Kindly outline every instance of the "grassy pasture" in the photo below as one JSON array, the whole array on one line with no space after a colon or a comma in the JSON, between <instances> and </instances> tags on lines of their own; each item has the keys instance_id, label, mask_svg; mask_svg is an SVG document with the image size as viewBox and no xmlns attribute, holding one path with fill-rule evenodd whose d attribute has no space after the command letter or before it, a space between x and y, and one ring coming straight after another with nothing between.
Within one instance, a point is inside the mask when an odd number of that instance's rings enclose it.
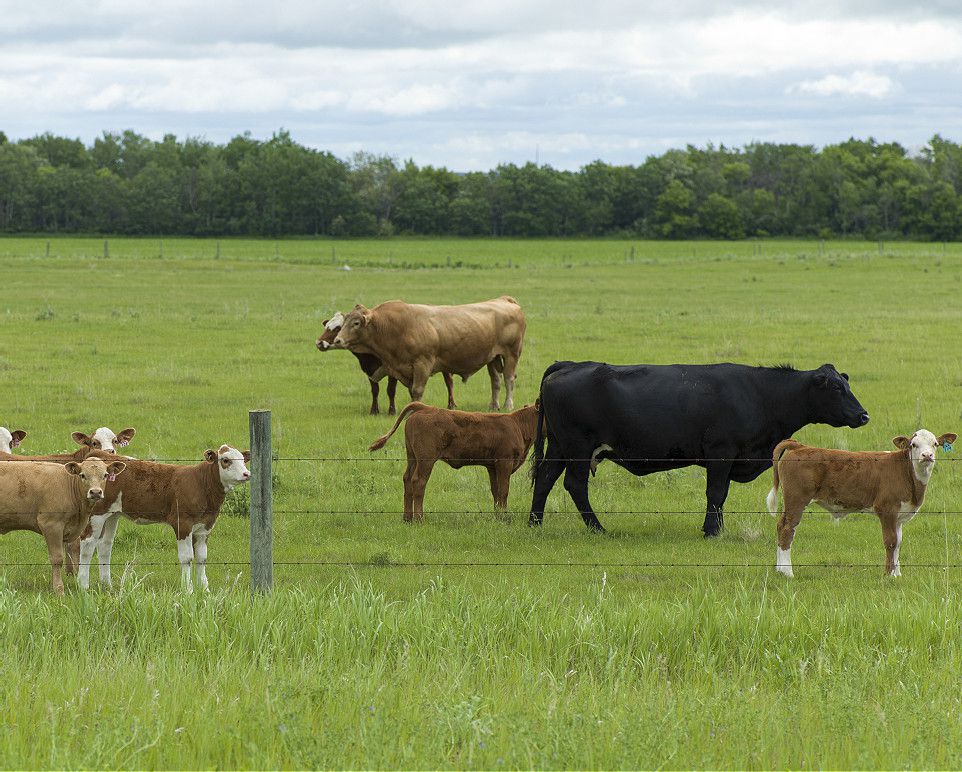
<instances>
[{"instance_id":1,"label":"grassy pasture","mask_svg":"<svg viewBox=\"0 0 962 772\"><path fill-rule=\"evenodd\" d=\"M530 489L521 473L512 481L510 523L494 518L484 470L435 468L425 500L426 522L413 528L400 522L403 436L368 461L367 444L391 425L387 416L368 417L369 389L352 355L316 352L313 342L331 311L398 297L414 302L459 303L511 293L527 311L528 332L516 390L518 404L533 402L542 370L556 358L649 362L836 363L873 419L861 430L807 427L798 438L832 447L879 450L921 425L938 433L962 428L959 304L962 246L819 242L635 243L608 241L296 241L108 240L51 239L0 239L0 377L0 425L28 430L25 453L70 449L69 431L136 426L133 456L191 460L223 442L246 447L248 408L274 410L276 592L254 600L248 595L246 490L233 493L210 541L210 596L182 597L172 533L121 523L114 551L115 592L52 598L43 541L29 533L0 538L0 564L0 579L0 707L13 719L0 740L2 766L211 767L578 767L957 766L962 746L962 592L962 466L941 455L922 514L905 528L901 580L883 579L881 533L875 516L854 516L837 525L815 510L802 521L793 552L796 580L774 575L774 523L762 510L771 475L731 488L723 538L703 541L704 474L694 469L637 478L604 463L589 490L608 536L589 535L560 484L550 497L543 530L526 528ZM460 407L483 410L489 395L484 372L455 388ZM443 382L430 383L426 401L444 404ZM475 563L525 565L403 566L397 564Z\"/></svg>"}]
</instances>

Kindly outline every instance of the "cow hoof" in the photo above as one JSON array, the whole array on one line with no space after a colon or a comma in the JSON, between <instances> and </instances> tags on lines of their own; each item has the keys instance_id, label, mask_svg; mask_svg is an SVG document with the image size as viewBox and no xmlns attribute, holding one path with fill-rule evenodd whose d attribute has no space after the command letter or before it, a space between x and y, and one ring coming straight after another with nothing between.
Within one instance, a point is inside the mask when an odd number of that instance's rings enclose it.
<instances>
[{"instance_id":1,"label":"cow hoof","mask_svg":"<svg viewBox=\"0 0 962 772\"><path fill-rule=\"evenodd\" d=\"M533 516L529 517L528 526L531 527L541 527L543 523L542 519Z\"/></svg>"},{"instance_id":2,"label":"cow hoof","mask_svg":"<svg viewBox=\"0 0 962 772\"><path fill-rule=\"evenodd\" d=\"M712 530L704 530L704 538L718 538L721 534L721 529L716 529Z\"/></svg>"},{"instance_id":3,"label":"cow hoof","mask_svg":"<svg viewBox=\"0 0 962 772\"><path fill-rule=\"evenodd\" d=\"M388 411L388 416L392 416L396 415L396 411L394 407L392 406Z\"/></svg>"}]
</instances>

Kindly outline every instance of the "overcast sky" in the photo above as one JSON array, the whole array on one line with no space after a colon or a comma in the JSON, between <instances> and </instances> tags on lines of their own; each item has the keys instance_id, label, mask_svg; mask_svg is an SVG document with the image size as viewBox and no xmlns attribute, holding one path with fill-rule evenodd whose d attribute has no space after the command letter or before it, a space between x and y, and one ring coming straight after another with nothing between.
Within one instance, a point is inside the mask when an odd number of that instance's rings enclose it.
<instances>
[{"instance_id":1,"label":"overcast sky","mask_svg":"<svg viewBox=\"0 0 962 772\"><path fill-rule=\"evenodd\" d=\"M264 139L283 126L300 142L345 157L360 149L463 171L490 168L498 163L535 161L573 170L594 159L632 164L676 146L765 141L829 144L855 136L897 141L916 149L936 133L960 142L962 133L962 2L859 1L787 3L713 0L633 2L626 0L341 0L337 2L115 1L72 3L63 0L0 0L0 129L15 140L47 131L91 141L105 130L133 129L156 139L169 132L222 142L247 130Z\"/></svg>"}]
</instances>

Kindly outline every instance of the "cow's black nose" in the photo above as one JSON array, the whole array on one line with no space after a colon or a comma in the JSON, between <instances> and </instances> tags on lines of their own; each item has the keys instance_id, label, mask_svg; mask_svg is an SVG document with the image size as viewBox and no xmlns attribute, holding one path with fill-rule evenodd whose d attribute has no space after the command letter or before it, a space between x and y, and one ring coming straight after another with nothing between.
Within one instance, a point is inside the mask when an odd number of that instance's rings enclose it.
<instances>
[{"instance_id":1,"label":"cow's black nose","mask_svg":"<svg viewBox=\"0 0 962 772\"><path fill-rule=\"evenodd\" d=\"M864 426L866 424L869 422L869 415L867 412L863 412L860 417L860 425Z\"/></svg>"}]
</instances>

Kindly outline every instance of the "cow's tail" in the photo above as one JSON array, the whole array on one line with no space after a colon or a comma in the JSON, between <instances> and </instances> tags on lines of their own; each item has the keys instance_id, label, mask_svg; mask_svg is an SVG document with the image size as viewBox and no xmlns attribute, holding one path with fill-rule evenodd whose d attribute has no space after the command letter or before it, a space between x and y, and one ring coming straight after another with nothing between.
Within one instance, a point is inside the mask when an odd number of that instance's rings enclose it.
<instances>
[{"instance_id":1,"label":"cow's tail","mask_svg":"<svg viewBox=\"0 0 962 772\"><path fill-rule=\"evenodd\" d=\"M793 439L784 440L777 444L773 451L772 463L773 469L773 486L769 492L766 501L767 508L772 517L778 517L777 505L778 501L779 475L778 468L780 460L786 451L802 445Z\"/></svg>"},{"instance_id":2,"label":"cow's tail","mask_svg":"<svg viewBox=\"0 0 962 772\"><path fill-rule=\"evenodd\" d=\"M537 400L538 415L533 447L532 461L529 473L532 485L535 483L540 465L544 459L544 433L545 411L543 395L539 391L539 396Z\"/></svg>"},{"instance_id":3,"label":"cow's tail","mask_svg":"<svg viewBox=\"0 0 962 772\"><path fill-rule=\"evenodd\" d=\"M375 451L383 448L391 437L396 431L407 416L411 413L417 412L430 407L422 402L416 401L410 403L401 410L393 427L388 433L376 439L369 447L369 451Z\"/></svg>"}]
</instances>

